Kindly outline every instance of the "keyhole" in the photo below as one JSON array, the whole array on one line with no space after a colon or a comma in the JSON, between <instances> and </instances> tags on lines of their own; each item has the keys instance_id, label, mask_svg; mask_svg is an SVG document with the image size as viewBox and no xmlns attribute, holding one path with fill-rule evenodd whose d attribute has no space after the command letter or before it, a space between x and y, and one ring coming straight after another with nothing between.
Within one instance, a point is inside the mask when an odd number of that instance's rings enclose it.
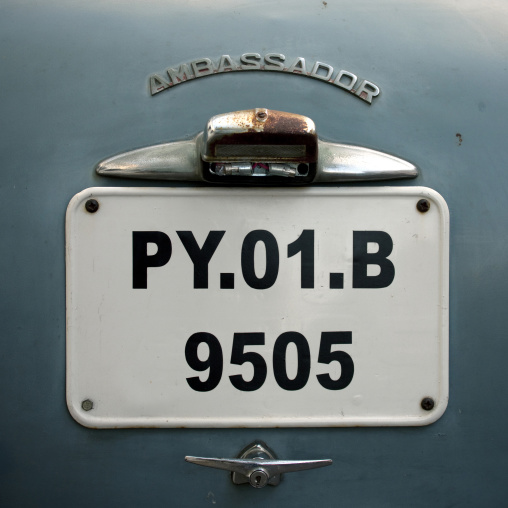
<instances>
[{"instance_id":1,"label":"keyhole","mask_svg":"<svg viewBox=\"0 0 508 508\"><path fill-rule=\"evenodd\" d=\"M269 475L263 470L257 470L252 473L249 479L251 485L255 488L262 488L266 486L267 484L269 479Z\"/></svg>"}]
</instances>

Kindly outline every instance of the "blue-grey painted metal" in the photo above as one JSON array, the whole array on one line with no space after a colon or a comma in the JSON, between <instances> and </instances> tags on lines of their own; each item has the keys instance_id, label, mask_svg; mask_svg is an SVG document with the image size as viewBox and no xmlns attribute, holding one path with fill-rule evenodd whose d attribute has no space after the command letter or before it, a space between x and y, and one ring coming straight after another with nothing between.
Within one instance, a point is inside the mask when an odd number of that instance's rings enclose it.
<instances>
[{"instance_id":1,"label":"blue-grey painted metal","mask_svg":"<svg viewBox=\"0 0 508 508\"><path fill-rule=\"evenodd\" d=\"M5 0L0 9L1 59L1 257L2 275L1 336L0 505L5 506L176 506L310 506L505 506L508 405L506 313L508 270L508 185L506 137L507 99L503 92L508 79L507 3L500 1L360 1L193 2L134 1L24 2ZM421 168L421 176L399 185L424 185L443 194L451 211L450 403L444 416L432 426L417 428L268 429L161 429L93 430L82 427L70 417L65 404L65 317L64 212L70 198L86 186L132 185L132 181L103 179L94 173L94 166L105 157L131 149L193 136L215 114L262 106L312 117L323 139L373 148L412 162ZM321 61L373 81L382 91L370 105L334 86L277 72L228 73L196 80L150 97L149 75L197 58L270 51ZM279 486L260 489L233 485L224 472L185 464L184 455L232 457L254 439L262 439L283 459L325 457L333 459L334 466L288 476Z\"/></svg>"}]
</instances>

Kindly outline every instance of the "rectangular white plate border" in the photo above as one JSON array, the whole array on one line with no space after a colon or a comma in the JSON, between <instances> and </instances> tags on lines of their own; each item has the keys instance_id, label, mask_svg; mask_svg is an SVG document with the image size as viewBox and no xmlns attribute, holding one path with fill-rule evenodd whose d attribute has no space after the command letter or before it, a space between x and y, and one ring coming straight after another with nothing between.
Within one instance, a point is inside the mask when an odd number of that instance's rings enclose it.
<instances>
[{"instance_id":1,"label":"rectangular white plate border","mask_svg":"<svg viewBox=\"0 0 508 508\"><path fill-rule=\"evenodd\" d=\"M275 188L264 189L254 188L237 189L227 188L92 188L84 190L72 198L67 209L66 224L66 255L67 277L66 287L67 327L67 402L70 413L80 423L89 427L105 428L132 427L266 427L402 426L425 425L434 422L444 413L448 400L448 289L449 267L449 212L445 201L436 191L422 187L395 187L351 188L309 187L285 189ZM439 245L440 297L434 304L439 307L439 318L435 349L438 376L437 383L439 393L427 394L435 397L436 407L428 413L419 407L412 411L394 416L380 412L376 414L361 413L354 415L339 411L333 415L270 415L248 416L208 415L206 411L202 414L181 416L177 414L144 415L132 414L108 414L100 411L102 401L89 394L95 408L90 411L84 411L81 404L86 396L80 386L82 374L86 379L99 374L83 355L83 336L93 336L98 330L84 331L85 322L80 309L81 300L79 284L83 282L83 276L78 276L79 250L83 243L79 238L83 231L77 231L83 227L84 204L89 198L97 199L101 205L110 198L169 199L173 198L191 200L198 203L212 194L217 200L228 200L234 196L241 201L297 199L304 203L307 198L328 197L339 200L343 198L394 199L403 196L414 199L414 203L424 198L431 202L431 209L427 214L438 213L439 237L436 241ZM228 362L230 350L224 349L224 366ZM102 212L107 212L107 206L99 209L97 219ZM270 358L265 358L270 370L271 366ZM354 406L354 402L348 404L348 410ZM281 262L286 258L282 251Z\"/></svg>"}]
</instances>

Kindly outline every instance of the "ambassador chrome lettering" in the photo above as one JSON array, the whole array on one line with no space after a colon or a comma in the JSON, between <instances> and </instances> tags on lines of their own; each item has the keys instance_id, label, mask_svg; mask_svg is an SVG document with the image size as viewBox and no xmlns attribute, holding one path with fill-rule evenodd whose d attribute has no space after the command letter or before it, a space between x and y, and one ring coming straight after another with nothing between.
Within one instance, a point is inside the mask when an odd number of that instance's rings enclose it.
<instances>
[{"instance_id":1,"label":"ambassador chrome lettering","mask_svg":"<svg viewBox=\"0 0 508 508\"><path fill-rule=\"evenodd\" d=\"M369 104L381 93L378 86L372 82L358 77L353 73L346 70L337 70L329 64L318 61L307 61L302 57L287 58L282 53L268 53L264 55L257 53L244 53L239 58L223 55L217 60L213 61L209 58L202 58L168 68L161 74L152 74L149 78L149 88L152 96L177 85L197 78L230 72L247 71L266 71L283 72L318 79L351 93Z\"/></svg>"}]
</instances>

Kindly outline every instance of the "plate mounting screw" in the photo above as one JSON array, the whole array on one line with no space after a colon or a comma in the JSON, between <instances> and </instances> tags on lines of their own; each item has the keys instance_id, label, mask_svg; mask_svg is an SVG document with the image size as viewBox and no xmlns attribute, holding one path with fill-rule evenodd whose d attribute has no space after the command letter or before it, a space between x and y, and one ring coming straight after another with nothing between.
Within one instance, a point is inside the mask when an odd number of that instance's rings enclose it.
<instances>
[{"instance_id":1,"label":"plate mounting screw","mask_svg":"<svg viewBox=\"0 0 508 508\"><path fill-rule=\"evenodd\" d=\"M426 213L430 208L430 202L426 199L420 199L417 204L416 207L418 211L422 213Z\"/></svg>"},{"instance_id":2,"label":"plate mounting screw","mask_svg":"<svg viewBox=\"0 0 508 508\"><path fill-rule=\"evenodd\" d=\"M421 402L421 406L424 410L429 411L433 409L435 405L434 399L430 397L424 397Z\"/></svg>"},{"instance_id":3,"label":"plate mounting screw","mask_svg":"<svg viewBox=\"0 0 508 508\"><path fill-rule=\"evenodd\" d=\"M85 205L85 209L90 213L96 213L99 208L99 204L97 200L93 199L90 199L86 201Z\"/></svg>"},{"instance_id":4,"label":"plate mounting screw","mask_svg":"<svg viewBox=\"0 0 508 508\"><path fill-rule=\"evenodd\" d=\"M93 409L93 402L89 399L87 399L82 402L81 406L84 411L89 411Z\"/></svg>"}]
</instances>

